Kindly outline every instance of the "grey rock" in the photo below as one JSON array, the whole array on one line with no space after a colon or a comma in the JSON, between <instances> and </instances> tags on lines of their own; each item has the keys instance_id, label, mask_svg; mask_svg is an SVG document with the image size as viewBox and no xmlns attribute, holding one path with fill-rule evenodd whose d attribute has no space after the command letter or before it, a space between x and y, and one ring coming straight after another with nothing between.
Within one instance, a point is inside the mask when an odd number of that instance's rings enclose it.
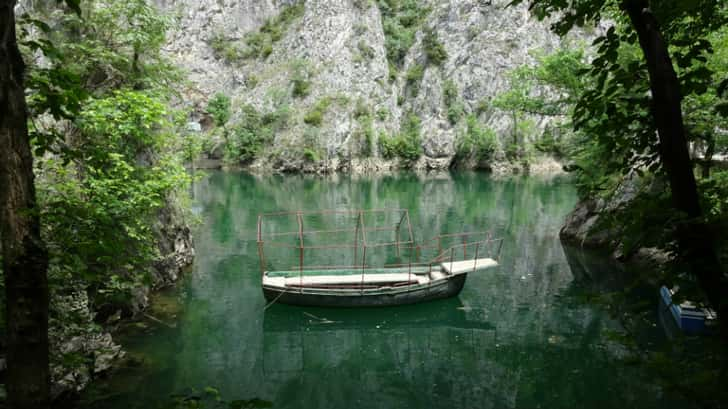
<instances>
[{"instance_id":1,"label":"grey rock","mask_svg":"<svg viewBox=\"0 0 728 409\"><path fill-rule=\"evenodd\" d=\"M422 45L423 31L417 33L416 40L395 80L390 83L381 15L375 1L364 7L356 0L306 0L304 15L292 24L267 57L230 62L216 56L209 43L213 37L222 35L229 43L243 48L246 34L256 32L267 19L279 14L284 7L295 2L268 0L216 1L168 0L157 2L163 9L179 18L179 25L169 36L165 52L177 64L187 71L192 87L182 91L186 103L201 117L208 99L219 91L232 97L234 106L250 104L260 111L268 112L283 104L291 111L291 125L276 134L268 150L286 152L274 155L268 152L250 166L254 169L313 172L358 168L346 165L358 152L358 141L353 137L362 127L353 114L359 100L373 112L387 112L386 118L376 117L372 125L376 136L381 132L398 133L403 113L414 112L421 118L424 158L421 167L453 161L457 129L447 119L448 108L443 101L443 87L447 79L453 82L466 114L472 113L482 101L489 101L508 87L507 72L521 65L534 62L533 50L553 50L564 42L548 30L548 22L540 22L530 15L526 5L507 7L509 0L429 0L424 2L431 10L422 27L433 29L449 55L441 67L427 66L417 96L405 92L406 72L415 64L423 64L427 61ZM320 164L313 166L303 159L304 133L312 127L303 123L302 118L321 98L342 96L348 99L347 103L333 103L316 132L313 148L320 152ZM504 113L491 109L481 115L481 121L504 138L510 131L513 121ZM295 70L305 70L311 83L310 94L302 98L291 97L291 80ZM220 143L207 156L212 159L222 159L222 149ZM548 121L539 121L538 128L548 126Z\"/></svg>"}]
</instances>

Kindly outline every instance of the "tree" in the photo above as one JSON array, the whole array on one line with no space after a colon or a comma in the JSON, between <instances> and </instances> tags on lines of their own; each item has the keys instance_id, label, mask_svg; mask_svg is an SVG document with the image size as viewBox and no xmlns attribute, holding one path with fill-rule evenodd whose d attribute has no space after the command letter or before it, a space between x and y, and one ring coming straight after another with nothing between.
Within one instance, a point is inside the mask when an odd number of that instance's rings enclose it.
<instances>
[{"instance_id":1,"label":"tree","mask_svg":"<svg viewBox=\"0 0 728 409\"><path fill-rule=\"evenodd\" d=\"M0 5L0 203L0 232L6 296L6 314L8 357L7 389L9 407L14 408L39 408L48 407L50 402L50 386L48 324L49 293L47 277L48 255L40 235L40 220L36 203L33 168L33 159L28 135L24 80L25 66L17 44L15 29L14 0L1 0Z\"/></svg>"},{"instance_id":2,"label":"tree","mask_svg":"<svg viewBox=\"0 0 728 409\"><path fill-rule=\"evenodd\" d=\"M552 15L561 16L551 27L561 36L573 27L599 21L603 15L613 14L617 18L628 19L632 31L618 35L613 28L594 42L599 46L597 58L593 60L592 69L602 89L611 73L612 78L640 69L639 64L626 71L616 63L620 42L638 43L647 72L651 97L649 102L650 118L657 132L657 156L669 182L673 207L687 218L677 229L677 238L681 255L699 282L709 301L721 318L721 329L724 339L728 341L728 284L715 252L710 232L703 222L697 187L689 154L681 106L683 93L704 91L711 72L703 65L695 70L687 69L693 60L705 60L704 53L711 51L709 42L704 40L706 33L724 24L721 2L711 0L676 0L660 2L645 0L622 0L616 9L613 2L606 0L578 0L567 2L556 0L531 0L530 8L540 19ZM615 88L601 94L613 100L606 103L612 105L606 113L610 114L617 110L613 97L619 90ZM641 145L649 145L652 136L647 128ZM579 104L582 116L590 104L582 99ZM673 56L683 70L679 78L673 64ZM669 40L677 47L671 56ZM669 27L670 38L666 37L662 27ZM514 0L511 4L518 4L523 0Z\"/></svg>"}]
</instances>

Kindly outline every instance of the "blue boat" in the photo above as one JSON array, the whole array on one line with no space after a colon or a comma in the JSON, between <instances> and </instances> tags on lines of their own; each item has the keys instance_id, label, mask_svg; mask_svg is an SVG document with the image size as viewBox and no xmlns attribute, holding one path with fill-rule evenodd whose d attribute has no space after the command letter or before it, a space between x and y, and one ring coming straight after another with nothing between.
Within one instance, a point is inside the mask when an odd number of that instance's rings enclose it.
<instances>
[{"instance_id":1,"label":"blue boat","mask_svg":"<svg viewBox=\"0 0 728 409\"><path fill-rule=\"evenodd\" d=\"M663 305L660 307L668 310L678 328L685 334L703 334L711 332L715 322L716 316L715 312L710 309L697 306L690 301L686 301L679 304L674 303L672 298L676 291L669 289L665 286L660 287L660 297Z\"/></svg>"}]
</instances>

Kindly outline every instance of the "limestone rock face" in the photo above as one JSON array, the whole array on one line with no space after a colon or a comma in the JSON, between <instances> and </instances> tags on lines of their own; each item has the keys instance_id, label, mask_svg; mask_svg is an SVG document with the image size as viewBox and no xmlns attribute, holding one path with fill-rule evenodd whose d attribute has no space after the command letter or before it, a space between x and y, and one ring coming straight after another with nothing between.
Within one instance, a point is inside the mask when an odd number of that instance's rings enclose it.
<instances>
[{"instance_id":1,"label":"limestone rock face","mask_svg":"<svg viewBox=\"0 0 728 409\"><path fill-rule=\"evenodd\" d=\"M404 59L404 64L390 75L390 65L386 55L386 37L378 2L369 0L159 0L157 5L177 18L176 29L171 32L165 51L177 65L186 70L191 86L183 90L184 102L200 117L205 117L204 110L210 97L221 92L232 98L234 108L249 104L264 113L284 108L288 115L287 126L277 131L273 141L252 167L286 170L353 168L348 162L367 156L378 156L377 141L380 134L397 134L404 114L411 112L420 117L423 158L415 167L450 166L455 155L457 135L464 129L463 121L449 120L444 89L454 84L457 103L464 115L477 112L481 123L502 135L508 135L513 122L507 115L488 106L488 102L508 86L507 72L521 65L534 62L533 51L549 52L559 46L561 40L549 31L547 24L535 20L524 5L507 7L509 0L430 0L421 2L429 11ZM260 33L266 21L280 15L289 5L302 3L303 11L281 30L280 36L263 55L240 57L248 48L249 38ZM428 63L423 41L425 31L433 32L448 54L440 66ZM307 123L306 115L323 99L331 100L319 125ZM416 66L424 67L415 93L408 88L407 71ZM293 78L303 78L310 83L307 95L293 95ZM303 156L306 148L317 152L314 167ZM367 125L359 115L363 107L373 119ZM226 47L234 58L227 58L216 47Z\"/></svg>"},{"instance_id":2,"label":"limestone rock face","mask_svg":"<svg viewBox=\"0 0 728 409\"><path fill-rule=\"evenodd\" d=\"M99 329L94 323L94 315L91 311L87 294L82 288L71 292L55 293L51 294L51 310L64 320L58 320L52 316L49 322L49 336L52 361L51 369L52 385L51 391L54 397L64 394L73 394L79 392L93 379L95 374L108 370L116 360L124 356L124 352L119 344L114 343L110 333Z\"/></svg>"},{"instance_id":3,"label":"limestone rock face","mask_svg":"<svg viewBox=\"0 0 728 409\"><path fill-rule=\"evenodd\" d=\"M605 214L606 205L604 201L599 199L587 199L577 204L574 210L568 215L560 232L560 237L562 241L575 244L581 247L592 248L597 248L608 247L610 243L614 238L610 231L599 224Z\"/></svg>"},{"instance_id":4,"label":"limestone rock face","mask_svg":"<svg viewBox=\"0 0 728 409\"><path fill-rule=\"evenodd\" d=\"M660 178L646 180L635 173L629 173L620 183L613 193L607 198L595 197L584 200L578 203L572 212L567 215L564 225L560 232L560 237L563 242L581 247L605 249L615 253L612 255L616 258L622 258L620 246L623 238L620 232L608 219L615 213L625 209L640 195L645 193L652 194L665 190L665 181ZM661 257L653 257L654 251L642 249L643 255L637 254L642 258L649 259L653 258L657 259Z\"/></svg>"}]
</instances>

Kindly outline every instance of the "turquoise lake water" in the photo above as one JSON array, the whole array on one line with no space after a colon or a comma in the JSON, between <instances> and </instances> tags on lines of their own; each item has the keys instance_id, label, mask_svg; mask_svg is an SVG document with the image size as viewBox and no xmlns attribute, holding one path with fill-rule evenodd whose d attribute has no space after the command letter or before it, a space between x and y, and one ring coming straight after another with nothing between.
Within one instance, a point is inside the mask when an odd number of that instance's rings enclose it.
<instances>
[{"instance_id":1,"label":"turquoise lake water","mask_svg":"<svg viewBox=\"0 0 728 409\"><path fill-rule=\"evenodd\" d=\"M172 394L214 386L226 400L259 398L271 402L274 408L658 408L685 407L684 402L657 384L645 369L623 362L624 347L614 340L621 328L601 306L587 303L582 295L593 285L571 269L558 238L559 227L576 202L576 191L567 178L520 177L496 179L481 173L450 173L434 175L350 176L252 175L241 172L210 172L195 183L193 209L201 221L195 228L196 259L191 271L177 287L162 294L150 314L165 324L148 320L119 335L133 362L105 381L98 382L85 397L85 406L103 408L143 408L163 406ZM256 222L258 213L283 210L355 209L360 208L409 208L415 239L421 240L440 232L491 230L504 240L498 268L470 274L461 294L455 298L405 307L342 310L274 305L264 311L256 241Z\"/></svg>"}]
</instances>

